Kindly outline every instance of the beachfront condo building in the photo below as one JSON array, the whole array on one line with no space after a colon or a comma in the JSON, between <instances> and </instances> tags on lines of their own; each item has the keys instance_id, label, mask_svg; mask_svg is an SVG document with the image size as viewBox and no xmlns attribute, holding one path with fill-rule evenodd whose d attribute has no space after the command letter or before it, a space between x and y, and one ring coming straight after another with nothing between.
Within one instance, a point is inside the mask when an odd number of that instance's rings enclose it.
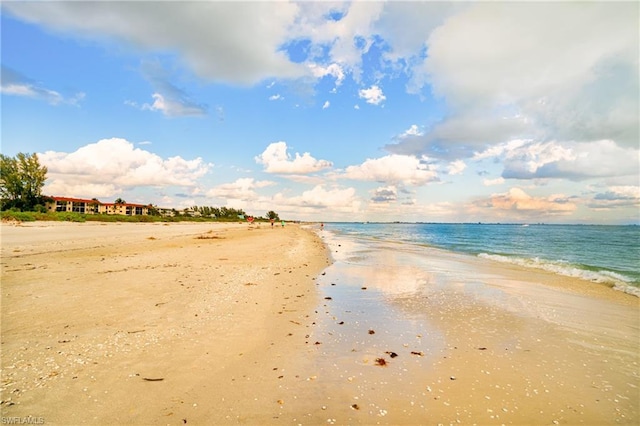
<instances>
[{"instance_id":1,"label":"beachfront condo building","mask_svg":"<svg viewBox=\"0 0 640 426\"><path fill-rule=\"evenodd\" d=\"M51 199L46 204L47 210L51 212L73 212L85 214L115 214L132 216L137 215L148 215L150 206L146 205L127 203L115 204L117 203L103 203L96 199L84 199L65 197L48 197Z\"/></svg>"}]
</instances>

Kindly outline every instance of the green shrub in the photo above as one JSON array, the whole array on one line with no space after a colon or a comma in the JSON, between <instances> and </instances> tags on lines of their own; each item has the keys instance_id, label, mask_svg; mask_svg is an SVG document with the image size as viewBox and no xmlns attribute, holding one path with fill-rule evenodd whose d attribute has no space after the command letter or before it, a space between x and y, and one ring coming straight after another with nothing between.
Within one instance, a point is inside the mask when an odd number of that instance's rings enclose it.
<instances>
[{"instance_id":1,"label":"green shrub","mask_svg":"<svg viewBox=\"0 0 640 426\"><path fill-rule=\"evenodd\" d=\"M71 212L61 212L57 214L58 218L58 220L62 221L77 222L85 222L86 220L85 215L79 213Z\"/></svg>"},{"instance_id":2,"label":"green shrub","mask_svg":"<svg viewBox=\"0 0 640 426\"><path fill-rule=\"evenodd\" d=\"M36 221L35 215L31 212L27 212L15 211L12 209L7 211L1 212L1 217L3 221L16 221L23 222L32 221Z\"/></svg>"}]
</instances>

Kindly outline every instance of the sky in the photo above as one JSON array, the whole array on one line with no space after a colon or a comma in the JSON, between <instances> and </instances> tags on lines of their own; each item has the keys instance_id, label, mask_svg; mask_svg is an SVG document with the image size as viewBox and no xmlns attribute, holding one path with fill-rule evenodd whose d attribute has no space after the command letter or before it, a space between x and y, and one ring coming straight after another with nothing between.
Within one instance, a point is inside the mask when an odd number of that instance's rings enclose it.
<instances>
[{"instance_id":1,"label":"sky","mask_svg":"<svg viewBox=\"0 0 640 426\"><path fill-rule=\"evenodd\" d=\"M234 207L260 217L272 209L285 219L316 221L522 222L623 224L640 223L639 46L639 2L368 2L67 1L1 1L1 153L12 156L19 152L36 153L49 172L44 194L146 204L179 209L194 206Z\"/></svg>"}]
</instances>

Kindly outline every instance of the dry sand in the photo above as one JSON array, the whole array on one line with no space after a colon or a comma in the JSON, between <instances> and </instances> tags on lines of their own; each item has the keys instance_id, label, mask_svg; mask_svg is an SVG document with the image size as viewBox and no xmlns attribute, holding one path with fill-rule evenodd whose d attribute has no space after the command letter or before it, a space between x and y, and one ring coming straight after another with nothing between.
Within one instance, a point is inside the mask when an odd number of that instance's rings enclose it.
<instances>
[{"instance_id":1,"label":"dry sand","mask_svg":"<svg viewBox=\"0 0 640 426\"><path fill-rule=\"evenodd\" d=\"M434 251L421 267L386 269L345 267L339 262L328 267L327 250L317 235L294 225L284 227L197 224L81 224L37 223L18 226L2 223L2 361L2 418L28 417L51 424L496 424L639 424L638 299L601 286L584 286L584 282ZM386 358L387 367L376 366L375 358Z\"/></svg>"},{"instance_id":2,"label":"dry sand","mask_svg":"<svg viewBox=\"0 0 640 426\"><path fill-rule=\"evenodd\" d=\"M279 410L273 391L277 381L264 382L267 375L275 375L273 368L296 364L296 354L305 343L303 330L310 325L309 316L317 302L315 278L328 263L324 246L314 234L292 225L272 229L268 226L193 224L73 224L41 222L19 226L2 224L2 417L29 417L52 424L199 424L235 420L255 398L269 408L252 412L260 419L271 419Z\"/></svg>"}]
</instances>

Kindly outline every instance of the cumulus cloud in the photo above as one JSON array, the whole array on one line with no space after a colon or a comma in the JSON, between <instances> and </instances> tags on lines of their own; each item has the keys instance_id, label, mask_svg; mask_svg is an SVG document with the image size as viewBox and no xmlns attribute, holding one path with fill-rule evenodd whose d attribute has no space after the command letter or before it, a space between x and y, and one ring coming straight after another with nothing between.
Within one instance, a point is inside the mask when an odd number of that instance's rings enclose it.
<instances>
[{"instance_id":1,"label":"cumulus cloud","mask_svg":"<svg viewBox=\"0 0 640 426\"><path fill-rule=\"evenodd\" d=\"M479 160L493 157L501 160L504 165L503 177L519 179L556 178L579 180L598 177L625 176L637 176L640 172L640 153L638 149L620 147L614 141L604 140L585 143L567 142L561 144L557 142L537 142L521 140L516 140L494 146L483 152L477 153L474 159Z\"/></svg>"},{"instance_id":2,"label":"cumulus cloud","mask_svg":"<svg viewBox=\"0 0 640 426\"><path fill-rule=\"evenodd\" d=\"M269 100L272 101L280 100L284 100L284 96L283 98L280 94L276 94L269 97Z\"/></svg>"},{"instance_id":3,"label":"cumulus cloud","mask_svg":"<svg viewBox=\"0 0 640 426\"><path fill-rule=\"evenodd\" d=\"M373 42L374 26L384 8L384 4L380 2L355 2L338 5L332 2L299 2L300 18L292 28L291 37L298 39L308 39L315 48L308 61L315 62L327 62L329 67L336 64L340 70L337 74L341 72L349 72L356 81L360 80L362 69L362 58L369 50Z\"/></svg>"},{"instance_id":4,"label":"cumulus cloud","mask_svg":"<svg viewBox=\"0 0 640 426\"><path fill-rule=\"evenodd\" d=\"M506 216L516 220L524 218L564 215L572 214L578 206L571 199L561 194L556 194L545 197L535 197L528 194L520 188L512 188L506 193L493 194L489 199L476 201L474 204L477 209L481 211L488 212L495 217L502 217Z\"/></svg>"},{"instance_id":5,"label":"cumulus cloud","mask_svg":"<svg viewBox=\"0 0 640 426\"><path fill-rule=\"evenodd\" d=\"M207 196L221 199L230 200L252 201L260 198L256 190L276 184L271 181L257 181L252 178L239 178L235 182L222 184L211 189L207 192Z\"/></svg>"},{"instance_id":6,"label":"cumulus cloud","mask_svg":"<svg viewBox=\"0 0 640 426\"><path fill-rule=\"evenodd\" d=\"M136 147L125 139L111 138L86 145L71 153L50 151L38 154L41 163L48 168L48 179L44 191L49 194L63 196L89 197L112 196L130 188L150 186L155 187L172 186L191 187L196 185L198 180L206 174L212 165L206 163L200 158L186 160L178 156L164 159L155 154Z\"/></svg>"},{"instance_id":7,"label":"cumulus cloud","mask_svg":"<svg viewBox=\"0 0 640 426\"><path fill-rule=\"evenodd\" d=\"M312 73L316 78L322 78L326 76L331 76L335 78L335 86L337 87L341 85L345 78L345 74L343 68L338 64L334 63L327 66L323 66L315 63L311 63L308 65Z\"/></svg>"},{"instance_id":8,"label":"cumulus cloud","mask_svg":"<svg viewBox=\"0 0 640 426\"><path fill-rule=\"evenodd\" d=\"M586 6L569 3L538 4L537 3L477 3L460 9L429 34L426 44L427 53L420 64L413 67L413 87L426 87L445 100L450 109L448 117L423 137L389 146L391 152L435 156L444 149L450 159L466 157L493 144L519 138L534 139L540 141L589 141L610 139L622 146L637 146L639 135L637 116L639 112L637 53L639 49L637 26L638 5L631 3L610 4L593 2Z\"/></svg>"},{"instance_id":9,"label":"cumulus cloud","mask_svg":"<svg viewBox=\"0 0 640 426\"><path fill-rule=\"evenodd\" d=\"M360 202L356 196L356 192L354 188L331 188L327 189L324 185L318 185L313 188L304 192L299 196L289 196L279 193L274 196L274 202L278 205L313 208L330 208L339 211L348 211L357 212Z\"/></svg>"},{"instance_id":10,"label":"cumulus cloud","mask_svg":"<svg viewBox=\"0 0 640 426\"><path fill-rule=\"evenodd\" d=\"M325 160L319 160L312 157L310 153L306 152L301 155L297 152L293 158L288 154L286 142L281 141L272 143L267 147L263 153L255 157L255 161L259 164L264 165L264 169L268 173L293 174L306 174L320 171L332 167L332 162Z\"/></svg>"},{"instance_id":11,"label":"cumulus cloud","mask_svg":"<svg viewBox=\"0 0 640 426\"><path fill-rule=\"evenodd\" d=\"M409 129L400 134L398 138L400 139L404 139L408 137L416 136L420 136L424 134L423 133L416 124L412 124Z\"/></svg>"},{"instance_id":12,"label":"cumulus cloud","mask_svg":"<svg viewBox=\"0 0 640 426\"><path fill-rule=\"evenodd\" d=\"M437 172L435 171L435 167L427 163L425 159L419 159L413 156L397 155L393 154L375 159L368 159L360 165L347 167L342 177L357 180L384 182L391 184L400 184L420 186L438 180Z\"/></svg>"},{"instance_id":13,"label":"cumulus cloud","mask_svg":"<svg viewBox=\"0 0 640 426\"><path fill-rule=\"evenodd\" d=\"M448 167L448 174L451 175L456 175L460 174L465 170L467 166L464 161L460 160L456 160L456 161L451 162Z\"/></svg>"},{"instance_id":14,"label":"cumulus cloud","mask_svg":"<svg viewBox=\"0 0 640 426\"><path fill-rule=\"evenodd\" d=\"M382 91L381 87L374 85L367 89L361 89L358 93L360 98L364 99L368 104L378 105L383 102L386 98Z\"/></svg>"},{"instance_id":15,"label":"cumulus cloud","mask_svg":"<svg viewBox=\"0 0 640 426\"><path fill-rule=\"evenodd\" d=\"M326 109L329 108L330 104L330 102L329 101L325 101L325 103L323 105L322 109Z\"/></svg>"}]
</instances>

